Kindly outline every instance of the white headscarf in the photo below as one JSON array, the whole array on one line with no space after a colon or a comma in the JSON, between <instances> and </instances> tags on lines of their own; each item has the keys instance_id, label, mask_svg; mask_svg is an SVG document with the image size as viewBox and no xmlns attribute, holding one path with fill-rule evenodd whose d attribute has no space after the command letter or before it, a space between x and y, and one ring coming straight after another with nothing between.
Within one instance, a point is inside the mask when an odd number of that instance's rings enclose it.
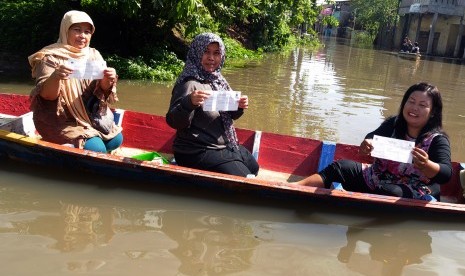
<instances>
[{"instance_id":1,"label":"white headscarf","mask_svg":"<svg viewBox=\"0 0 465 276\"><path fill-rule=\"evenodd\" d=\"M91 24L92 28L92 34L94 33L95 27L92 20L88 14L81 11L72 10L65 13L61 22L60 27L59 37L57 43L52 44L45 47L39 51L32 55L28 57L29 62L32 68L33 76L34 77L34 72L35 62L42 60L45 55L52 55L59 56L63 58L67 59L71 58L76 59L84 57L89 53L89 45L82 49L74 47L68 44L68 33L69 29L73 24L80 23L87 23Z\"/></svg>"},{"instance_id":2,"label":"white headscarf","mask_svg":"<svg viewBox=\"0 0 465 276\"><path fill-rule=\"evenodd\" d=\"M89 23L92 27L92 33L94 33L95 29L93 22L89 15L86 13L81 11L71 10L64 14L60 27L59 40L55 43L47 46L27 58L28 59L32 69L32 77L37 78L40 73L36 72L37 66L42 61L44 57L48 55L60 57L64 60L73 59L86 59L90 57L97 59L103 59L98 51L92 48L92 53L90 52L91 48L87 45L82 49L74 47L68 44L68 33L69 29L73 24L80 23ZM90 120L87 114L81 97L82 90L80 80L74 79L68 79L61 82L61 93L60 97L66 102L70 112L79 124L85 126L91 126ZM59 110L61 106L61 102L59 102Z\"/></svg>"},{"instance_id":3,"label":"white headscarf","mask_svg":"<svg viewBox=\"0 0 465 276\"><path fill-rule=\"evenodd\" d=\"M71 10L64 14L62 21L61 21L59 37L57 43L67 44L68 33L69 29L73 24L80 23L89 23L92 27L92 35L95 31L95 27L92 20L88 14L84 12L75 10ZM89 46L88 44L87 47Z\"/></svg>"}]
</instances>

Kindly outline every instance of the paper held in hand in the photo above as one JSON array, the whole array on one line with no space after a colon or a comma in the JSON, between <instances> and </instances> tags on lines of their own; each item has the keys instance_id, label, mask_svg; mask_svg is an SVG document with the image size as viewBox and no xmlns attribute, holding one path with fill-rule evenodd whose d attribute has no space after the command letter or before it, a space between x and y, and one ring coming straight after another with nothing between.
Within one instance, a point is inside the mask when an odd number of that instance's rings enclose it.
<instances>
[{"instance_id":1,"label":"paper held in hand","mask_svg":"<svg viewBox=\"0 0 465 276\"><path fill-rule=\"evenodd\" d=\"M210 93L210 95L205 101L203 105L203 111L234 111L238 110L238 103L240 99L241 95L241 91L205 91Z\"/></svg>"},{"instance_id":2,"label":"paper held in hand","mask_svg":"<svg viewBox=\"0 0 465 276\"><path fill-rule=\"evenodd\" d=\"M412 163L412 155L411 150L415 147L415 143L413 141L409 141L391 138L374 135L372 142L373 148L371 156L384 159L405 163Z\"/></svg>"},{"instance_id":3,"label":"paper held in hand","mask_svg":"<svg viewBox=\"0 0 465 276\"><path fill-rule=\"evenodd\" d=\"M83 79L103 79L103 70L107 67L105 61L85 60L72 59L68 59L67 66L73 69L73 73L69 75L70 78Z\"/></svg>"}]
</instances>

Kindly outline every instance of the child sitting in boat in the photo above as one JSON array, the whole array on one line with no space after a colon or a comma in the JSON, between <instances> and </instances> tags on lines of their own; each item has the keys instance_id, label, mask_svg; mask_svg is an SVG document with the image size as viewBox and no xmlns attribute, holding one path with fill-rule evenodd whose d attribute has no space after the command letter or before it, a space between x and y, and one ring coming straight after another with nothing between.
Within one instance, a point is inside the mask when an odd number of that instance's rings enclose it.
<instances>
[{"instance_id":1,"label":"child sitting in boat","mask_svg":"<svg viewBox=\"0 0 465 276\"><path fill-rule=\"evenodd\" d=\"M413 47L412 48L411 53L415 53L419 54L420 52L420 50L418 42L415 42Z\"/></svg>"},{"instance_id":2,"label":"child sitting in boat","mask_svg":"<svg viewBox=\"0 0 465 276\"><path fill-rule=\"evenodd\" d=\"M318 173L295 183L299 185L327 188L334 182L342 183L344 189L349 191L369 193L419 199L429 199L429 195L439 200L440 196L440 184L447 183L452 175L452 170L450 146L447 135L442 129L442 100L438 88L427 83L418 83L408 88L403 97L398 115L387 119L374 131L366 135L365 140L361 143L359 151L361 155L370 155L373 149L372 140L374 135L406 140L415 142L415 146L412 151L412 163L402 163L378 158L374 158L373 164L364 164L350 160L340 160L334 162Z\"/></svg>"}]
</instances>

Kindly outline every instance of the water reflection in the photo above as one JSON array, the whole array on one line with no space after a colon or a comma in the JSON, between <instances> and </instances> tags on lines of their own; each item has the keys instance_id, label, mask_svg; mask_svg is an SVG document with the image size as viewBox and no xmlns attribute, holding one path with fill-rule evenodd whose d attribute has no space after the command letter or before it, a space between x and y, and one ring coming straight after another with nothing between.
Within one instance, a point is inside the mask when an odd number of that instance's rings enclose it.
<instances>
[{"instance_id":1,"label":"water reflection","mask_svg":"<svg viewBox=\"0 0 465 276\"><path fill-rule=\"evenodd\" d=\"M237 272L246 271L251 265L251 258L259 242L254 236L251 226L246 222L237 219L211 215L212 214L197 214L193 212L168 212L163 213L163 225L161 229L168 237L177 242L177 247L169 250L172 254L182 261L179 272L188 275L196 275L205 273L207 275L223 275ZM180 218L182 221L181 226L179 222Z\"/></svg>"},{"instance_id":2,"label":"water reflection","mask_svg":"<svg viewBox=\"0 0 465 276\"><path fill-rule=\"evenodd\" d=\"M33 224L64 225L62 234L55 237L57 243L51 247L64 252L89 250L89 246L104 246L110 244L112 237L118 234L136 232L161 232L178 245L168 250L180 261L179 272L188 275L197 275L201 272L211 275L221 275L246 270L250 265L250 259L258 242L255 238L250 225L243 221L232 218L215 216L194 211L150 210L137 209L127 210L119 208L107 208L84 206L73 204L64 204L62 208L63 216L57 217L53 223L46 218L38 217ZM137 259L150 258L151 250L142 250L134 247L125 249L125 255L134 260ZM39 226L40 229L48 229ZM44 236L48 233L40 233ZM146 238L150 238L149 234Z\"/></svg>"},{"instance_id":3,"label":"water reflection","mask_svg":"<svg viewBox=\"0 0 465 276\"><path fill-rule=\"evenodd\" d=\"M79 184L56 182L61 178L51 177L45 182L36 182L42 175L32 172L33 176L20 179L16 184L4 179L0 181L0 239L3 245L0 255L6 262L2 271L29 274L28 267L43 263L50 265L35 269L35 273L53 275L52 271L127 275L152 273L156 271L163 275L220 275L237 274L260 275L306 275L313 274L326 275L345 274L349 271L364 275L402 275L408 266L413 268L407 271L441 271L444 260L451 267L462 269L460 263L464 241L460 224L442 224L438 221L427 221L419 225L398 216L374 219L376 212L357 215L350 211L340 212L328 209L328 205L287 210L241 202L227 203L221 200L194 200L160 194L116 189L125 182L113 182L114 188L101 190L95 183ZM36 185L43 185L45 189L30 190ZM431 260L442 257L442 262L436 263ZM81 177L73 175L80 182L84 181Z\"/></svg>"},{"instance_id":4,"label":"water reflection","mask_svg":"<svg viewBox=\"0 0 465 276\"><path fill-rule=\"evenodd\" d=\"M43 237L42 245L52 250L57 250L63 254L71 254L69 259L64 261L66 270L76 272L111 271L115 261L120 262L152 260L161 266L160 257L170 259L174 258L180 263L176 270L184 275L224 275L244 271L252 267L251 258L260 242L249 221L245 221L238 218L214 215L197 211L133 208L127 208L114 206L84 205L77 203L60 203L59 213L48 212L39 207L43 205L42 198L29 198L34 204L20 204L11 202L3 195L0 199L4 203L0 209L0 234L8 233L32 237ZM13 212L7 207L13 205L23 210ZM111 257L110 252L119 256ZM11 194L16 192L8 189ZM104 254L98 253L103 250ZM50 252L46 250L42 253Z\"/></svg>"},{"instance_id":5,"label":"water reflection","mask_svg":"<svg viewBox=\"0 0 465 276\"><path fill-rule=\"evenodd\" d=\"M63 252L76 251L82 251L89 245L99 246L107 244L111 240L115 233L113 228L114 214L113 208L100 208L87 206L83 206L67 203L69 204L62 204L62 215L58 219L61 221L52 225L59 225L63 223L63 235L57 236L57 243L52 247Z\"/></svg>"},{"instance_id":6,"label":"water reflection","mask_svg":"<svg viewBox=\"0 0 465 276\"><path fill-rule=\"evenodd\" d=\"M423 263L422 259L424 256L432 253L432 237L426 232L421 230L395 229L386 229L349 227L346 234L347 240L347 244L339 250L337 257L340 262L347 264L347 268L363 275L402 275L405 266Z\"/></svg>"}]
</instances>

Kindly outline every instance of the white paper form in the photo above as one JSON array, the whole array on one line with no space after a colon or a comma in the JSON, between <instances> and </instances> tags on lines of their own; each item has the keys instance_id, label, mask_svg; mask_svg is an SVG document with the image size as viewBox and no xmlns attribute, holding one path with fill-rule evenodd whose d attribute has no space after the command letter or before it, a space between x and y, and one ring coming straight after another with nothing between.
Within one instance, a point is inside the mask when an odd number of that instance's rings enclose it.
<instances>
[{"instance_id":1,"label":"white paper form","mask_svg":"<svg viewBox=\"0 0 465 276\"><path fill-rule=\"evenodd\" d=\"M238 110L238 102L241 96L241 91L205 91L210 93L210 96L205 101L203 105L203 111L233 111Z\"/></svg>"},{"instance_id":2,"label":"white paper form","mask_svg":"<svg viewBox=\"0 0 465 276\"><path fill-rule=\"evenodd\" d=\"M70 78L83 79L103 79L103 70L107 67L105 61L85 60L72 59L68 59L67 66L73 69L73 73L69 75Z\"/></svg>"},{"instance_id":3,"label":"white paper form","mask_svg":"<svg viewBox=\"0 0 465 276\"><path fill-rule=\"evenodd\" d=\"M391 138L374 135L372 142L373 147L373 151L371 152L371 156L384 159L405 163L412 163L412 156L411 152L415 145L414 141L409 141Z\"/></svg>"}]
</instances>

